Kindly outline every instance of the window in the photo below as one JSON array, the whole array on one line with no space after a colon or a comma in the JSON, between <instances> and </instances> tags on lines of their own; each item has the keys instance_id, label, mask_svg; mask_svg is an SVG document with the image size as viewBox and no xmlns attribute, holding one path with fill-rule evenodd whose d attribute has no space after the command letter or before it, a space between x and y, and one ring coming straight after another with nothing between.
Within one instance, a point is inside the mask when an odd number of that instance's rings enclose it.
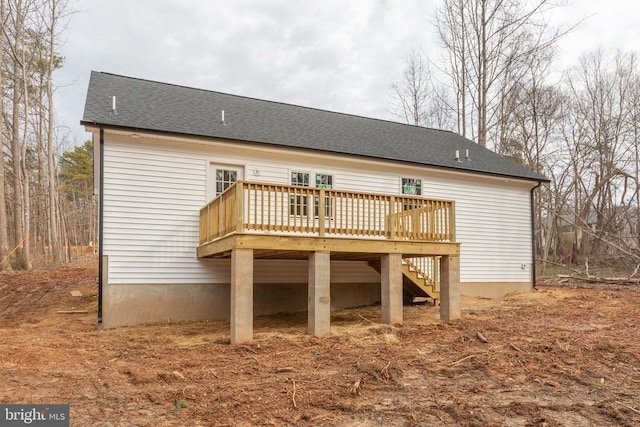
<instances>
[{"instance_id":1,"label":"window","mask_svg":"<svg viewBox=\"0 0 640 427\"><path fill-rule=\"evenodd\" d=\"M421 195L421 179L402 178L402 194L411 195Z\"/></svg>"},{"instance_id":2,"label":"window","mask_svg":"<svg viewBox=\"0 0 640 427\"><path fill-rule=\"evenodd\" d=\"M326 174L315 174L315 186L318 188L329 189L333 188L333 176ZM330 217L332 211L329 197L325 197L324 206L324 217ZM314 212L316 217L319 217L319 199L317 196L315 199L315 207Z\"/></svg>"},{"instance_id":3,"label":"window","mask_svg":"<svg viewBox=\"0 0 640 427\"><path fill-rule=\"evenodd\" d=\"M216 184L216 196L220 195L223 192L229 187L236 182L237 178L237 170L220 169L216 169L215 186Z\"/></svg>"},{"instance_id":4,"label":"window","mask_svg":"<svg viewBox=\"0 0 640 427\"><path fill-rule=\"evenodd\" d=\"M324 174L317 174L315 175L316 181L316 187L319 188L329 189L333 188L333 177L332 175Z\"/></svg>"},{"instance_id":5,"label":"window","mask_svg":"<svg viewBox=\"0 0 640 427\"><path fill-rule=\"evenodd\" d=\"M290 197L290 215L301 215L306 216L308 213L308 201L306 196L302 195L293 195L293 193ZM301 172L291 172L291 185L296 186L309 187L309 178L310 174Z\"/></svg>"},{"instance_id":6,"label":"window","mask_svg":"<svg viewBox=\"0 0 640 427\"><path fill-rule=\"evenodd\" d=\"M402 178L402 194L409 195L421 195L421 179ZM403 211L414 209L419 207L419 205L405 203L403 206Z\"/></svg>"}]
</instances>

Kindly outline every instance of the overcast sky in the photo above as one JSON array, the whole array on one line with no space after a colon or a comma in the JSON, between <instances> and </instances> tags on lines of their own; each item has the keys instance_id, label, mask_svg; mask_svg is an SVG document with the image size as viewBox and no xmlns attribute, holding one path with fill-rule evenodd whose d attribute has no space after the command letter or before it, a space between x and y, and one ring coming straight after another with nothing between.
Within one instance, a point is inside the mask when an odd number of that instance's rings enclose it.
<instances>
[{"instance_id":1,"label":"overcast sky","mask_svg":"<svg viewBox=\"0 0 640 427\"><path fill-rule=\"evenodd\" d=\"M64 35L65 43L60 50L65 59L64 67L55 74L57 113L59 123L70 128L72 145L80 144L87 136L80 125L90 71L96 70L259 98L384 119L393 119L390 109L391 97L390 83L400 79L407 55L415 47L437 59L439 46L433 28L433 14L440 0L187 0L70 0L71 7L78 12L72 16ZM583 25L562 40L558 67L568 67L577 62L579 55L597 48L640 51L640 2L633 0L568 0L574 4L556 10L548 19L559 25L569 25L585 18Z\"/></svg>"}]
</instances>

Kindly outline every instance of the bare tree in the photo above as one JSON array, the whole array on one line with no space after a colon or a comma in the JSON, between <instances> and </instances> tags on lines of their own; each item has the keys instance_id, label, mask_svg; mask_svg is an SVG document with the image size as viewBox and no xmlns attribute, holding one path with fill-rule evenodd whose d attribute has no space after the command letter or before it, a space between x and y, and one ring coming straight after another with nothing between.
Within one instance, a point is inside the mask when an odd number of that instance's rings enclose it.
<instances>
[{"instance_id":1,"label":"bare tree","mask_svg":"<svg viewBox=\"0 0 640 427\"><path fill-rule=\"evenodd\" d=\"M452 116L456 107L452 107L447 87L441 84L434 83L430 67L430 63L425 54L416 50L412 50L407 59L402 79L398 82L391 84L394 101L392 112L395 116L409 124L432 127L442 129L455 130L455 120Z\"/></svg>"},{"instance_id":2,"label":"bare tree","mask_svg":"<svg viewBox=\"0 0 640 427\"><path fill-rule=\"evenodd\" d=\"M436 28L441 42L445 50L445 64L442 70L445 74L450 75L456 100L457 132L467 138L468 107L469 99L468 73L468 58L470 46L468 42L467 23L467 11L469 0L444 0L442 6L437 10L436 19Z\"/></svg>"},{"instance_id":3,"label":"bare tree","mask_svg":"<svg viewBox=\"0 0 640 427\"><path fill-rule=\"evenodd\" d=\"M23 46L23 35L25 16L25 10L22 0L9 1L9 16L12 21L10 26L14 29L8 44L10 48L12 65L12 112L10 132L12 171L13 169L13 192L14 236L16 247L21 246L21 253L23 262L25 257L24 214L24 195L21 162L20 125L21 111L20 107L24 94L21 80L24 51Z\"/></svg>"},{"instance_id":4,"label":"bare tree","mask_svg":"<svg viewBox=\"0 0 640 427\"><path fill-rule=\"evenodd\" d=\"M2 107L7 106L2 115L4 125L2 135L7 135L8 148L8 163L7 174L3 175L2 190L13 215L5 215L6 225L1 228L9 240L9 230L17 249L13 263L21 268L32 268L32 250L47 254L50 247L55 261L59 260L58 253L60 249L62 216L60 210L59 194L60 190L57 179L56 160L58 153L56 152L53 71L62 65L62 58L56 53L59 35L65 19L68 15L67 0L2 0L2 5L7 7L2 28L3 55L0 64L2 73ZM31 241L42 243L32 247Z\"/></svg>"},{"instance_id":5,"label":"bare tree","mask_svg":"<svg viewBox=\"0 0 640 427\"><path fill-rule=\"evenodd\" d=\"M521 0L444 0L437 12L436 23L437 31L448 58L447 74L451 76L458 103L459 130L467 137L467 125L475 126L475 133L470 136L476 138L480 145L485 146L491 129L499 119L499 103L501 95L500 84L512 84L517 83L530 64L531 58L535 58L540 51L554 44L564 34L560 30L550 28L540 17L542 13L553 7L550 0L539 0L531 7L527 7L528 3Z\"/></svg>"},{"instance_id":6,"label":"bare tree","mask_svg":"<svg viewBox=\"0 0 640 427\"><path fill-rule=\"evenodd\" d=\"M636 196L638 181L635 165L636 141L633 125L633 96L638 74L636 55L617 53L613 57L599 50L584 55L569 75L566 83L571 97L571 105L565 113L566 123L563 130L573 178L572 187L571 206L567 209L573 231L572 248L577 255L603 260L614 253L628 257L631 242L637 242L637 237L629 238L632 232L627 219L632 211L631 206L638 203Z\"/></svg>"},{"instance_id":7,"label":"bare tree","mask_svg":"<svg viewBox=\"0 0 640 427\"><path fill-rule=\"evenodd\" d=\"M634 272L640 271L640 126L640 74L636 54L593 52L583 55L578 65L563 74L569 77L552 79L555 45L559 38L574 28L563 29L550 27L543 17L560 4L547 0L442 0L435 19L436 30L444 51L443 61L439 66L410 56L402 83L393 87L400 106L398 116L410 123L455 128L460 133L552 179L552 183L537 190L535 212L535 234L539 257L545 262L552 258L556 262L583 262L590 257L605 263L609 256L627 264L633 262Z\"/></svg>"},{"instance_id":8,"label":"bare tree","mask_svg":"<svg viewBox=\"0 0 640 427\"><path fill-rule=\"evenodd\" d=\"M452 100L451 93L448 86L440 82L432 81L432 86L431 99L427 112L426 125L430 127L456 132L458 124L456 116L456 101Z\"/></svg>"},{"instance_id":9,"label":"bare tree","mask_svg":"<svg viewBox=\"0 0 640 427\"><path fill-rule=\"evenodd\" d=\"M60 221L57 208L59 206L58 199L57 172L55 162L56 153L54 145L54 110L53 87L53 72L62 65L62 58L56 53L57 41L57 33L60 20L68 16L68 2L64 0L47 0L47 10L46 19L43 19L48 35L48 42L46 55L47 63L45 74L46 84L47 133L46 138L48 198L49 240L53 255L54 263L59 261L60 234L58 225Z\"/></svg>"},{"instance_id":10,"label":"bare tree","mask_svg":"<svg viewBox=\"0 0 640 427\"><path fill-rule=\"evenodd\" d=\"M402 80L398 83L393 83L391 86L394 92L397 103L394 109L393 113L398 117L410 124L418 126L424 126L426 118L428 105L431 93L429 65L423 53L413 49L408 56Z\"/></svg>"},{"instance_id":11,"label":"bare tree","mask_svg":"<svg viewBox=\"0 0 640 427\"><path fill-rule=\"evenodd\" d=\"M634 69L634 73L632 77L630 96L628 101L629 115L629 124L631 134L629 140L631 147L630 151L633 156L633 167L631 172L634 180L635 189L634 194L635 209L633 213L629 212L628 219L628 224L634 231L636 238L636 248L640 250L640 73Z\"/></svg>"},{"instance_id":12,"label":"bare tree","mask_svg":"<svg viewBox=\"0 0 640 427\"><path fill-rule=\"evenodd\" d=\"M4 86L4 76L2 71L4 68L4 41L6 37L4 31L0 31L0 36L0 271L8 271L12 270L9 258L9 246L7 217L5 191L5 171L4 148L4 134L2 124L2 119L4 116L4 96L3 92ZM6 28L6 7L5 0L0 0L0 27Z\"/></svg>"}]
</instances>

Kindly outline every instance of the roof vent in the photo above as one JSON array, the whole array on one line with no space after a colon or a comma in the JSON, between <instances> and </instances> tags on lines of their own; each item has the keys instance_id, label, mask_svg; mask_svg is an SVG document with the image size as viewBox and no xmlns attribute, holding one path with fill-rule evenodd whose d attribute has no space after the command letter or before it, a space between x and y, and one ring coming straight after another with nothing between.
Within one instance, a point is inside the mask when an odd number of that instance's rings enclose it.
<instances>
[{"instance_id":1,"label":"roof vent","mask_svg":"<svg viewBox=\"0 0 640 427\"><path fill-rule=\"evenodd\" d=\"M456 162L460 162L460 157L459 150L455 150L455 158L454 158Z\"/></svg>"},{"instance_id":2,"label":"roof vent","mask_svg":"<svg viewBox=\"0 0 640 427\"><path fill-rule=\"evenodd\" d=\"M465 160L467 161L471 161L470 157L469 156L469 149L466 149L465 156Z\"/></svg>"},{"instance_id":3,"label":"roof vent","mask_svg":"<svg viewBox=\"0 0 640 427\"><path fill-rule=\"evenodd\" d=\"M112 96L112 108L111 113L115 115L117 115L116 102L116 96Z\"/></svg>"},{"instance_id":4,"label":"roof vent","mask_svg":"<svg viewBox=\"0 0 640 427\"><path fill-rule=\"evenodd\" d=\"M225 111L223 110L221 110L221 124L225 126L226 126L225 117Z\"/></svg>"}]
</instances>

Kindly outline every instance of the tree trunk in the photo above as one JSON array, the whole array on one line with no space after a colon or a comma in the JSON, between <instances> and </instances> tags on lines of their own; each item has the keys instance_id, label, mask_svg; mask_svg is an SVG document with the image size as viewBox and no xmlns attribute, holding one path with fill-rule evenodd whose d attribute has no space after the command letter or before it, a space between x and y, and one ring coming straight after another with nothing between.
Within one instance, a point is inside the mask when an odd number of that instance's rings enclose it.
<instances>
[{"instance_id":1,"label":"tree trunk","mask_svg":"<svg viewBox=\"0 0 640 427\"><path fill-rule=\"evenodd\" d=\"M13 69L13 80L12 113L11 146L14 192L14 227L15 245L24 247L24 239L23 218L24 214L21 166L20 135L20 110L22 85L20 79L21 74L19 61L14 58ZM21 39L21 21L19 17L15 18L18 22L15 32L15 52L19 52L21 49L20 37ZM20 7L20 2L18 2L18 16L21 14Z\"/></svg>"},{"instance_id":2,"label":"tree trunk","mask_svg":"<svg viewBox=\"0 0 640 427\"><path fill-rule=\"evenodd\" d=\"M461 79L462 86L461 97L462 136L466 138L467 134L466 124L467 116L466 105L467 101L466 97L467 85L467 63L466 65L467 57L467 42L466 38L467 36L466 31L462 31L460 44L462 45L461 56L461 62L462 66L461 71L462 72ZM466 23L464 11L464 4L462 0L460 2L461 25L463 29L466 27Z\"/></svg>"},{"instance_id":3,"label":"tree trunk","mask_svg":"<svg viewBox=\"0 0 640 427\"><path fill-rule=\"evenodd\" d=\"M486 20L486 0L481 0L480 27L479 66L480 71L478 85L478 144L486 148L487 113L487 95L488 91L487 80L487 44L488 42L486 33L488 24Z\"/></svg>"},{"instance_id":4,"label":"tree trunk","mask_svg":"<svg viewBox=\"0 0 640 427\"><path fill-rule=\"evenodd\" d=\"M55 53L55 33L57 14L56 7L58 3L54 0L50 2L51 8L51 19L49 35L49 58L47 70L47 93L48 115L47 142L48 188L49 216L48 220L51 239L50 243L54 262L58 262L60 257L59 252L60 240L58 227L56 198L57 194L57 175L55 166L54 135L54 113L53 90L53 77Z\"/></svg>"},{"instance_id":5,"label":"tree trunk","mask_svg":"<svg viewBox=\"0 0 640 427\"><path fill-rule=\"evenodd\" d=\"M6 205L5 190L5 164L3 146L4 148L4 132L0 123L0 271L11 271L12 269L9 257L9 248L8 229ZM4 98L3 94L4 82L4 75L0 71L0 118L4 118ZM5 27L6 23L6 9L4 0L0 0L0 26ZM4 69L4 38L0 33L0 69Z\"/></svg>"},{"instance_id":6,"label":"tree trunk","mask_svg":"<svg viewBox=\"0 0 640 427\"><path fill-rule=\"evenodd\" d=\"M26 71L25 63L26 59L23 52L22 80L23 84L23 98L25 117L24 117L23 140L21 150L21 157L20 166L23 183L22 188L23 190L21 195L22 199L21 204L23 208L24 216L24 220L23 224L24 230L24 234L23 239L24 241L22 253L25 270L31 271L32 267L30 248L31 203L30 192L30 175L27 163L27 156L29 125L29 118L28 114L30 106L29 102L28 85L28 77Z\"/></svg>"}]
</instances>

